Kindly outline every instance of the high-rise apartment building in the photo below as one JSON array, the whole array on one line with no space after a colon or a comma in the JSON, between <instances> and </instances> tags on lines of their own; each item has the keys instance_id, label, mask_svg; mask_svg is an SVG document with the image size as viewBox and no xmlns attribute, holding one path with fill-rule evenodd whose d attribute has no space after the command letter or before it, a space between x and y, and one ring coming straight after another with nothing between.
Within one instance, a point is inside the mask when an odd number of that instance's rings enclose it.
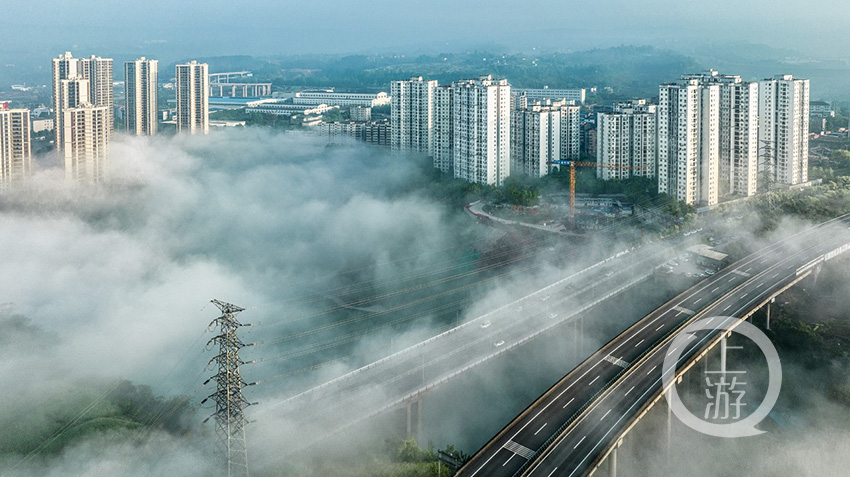
<instances>
[{"instance_id":1,"label":"high-rise apartment building","mask_svg":"<svg viewBox=\"0 0 850 477\"><path fill-rule=\"evenodd\" d=\"M560 141L560 158L566 160L580 160L581 145L580 140L581 136L580 113L580 106L569 104L569 101L559 101L559 107L561 124L560 129L561 136Z\"/></svg>"},{"instance_id":2,"label":"high-rise apartment building","mask_svg":"<svg viewBox=\"0 0 850 477\"><path fill-rule=\"evenodd\" d=\"M106 108L107 114L107 139L111 135L113 127L113 59L92 56L84 59L74 58L69 51L53 59L53 90L56 142L57 148L62 155L63 148L67 142L63 136L66 130L63 124L65 109L84 103ZM85 80L86 90L84 98L77 88L82 87L84 83L77 83L70 85L71 90L66 90L62 83L67 80ZM70 98L64 97L62 93L69 91L76 96Z\"/></svg>"},{"instance_id":3,"label":"high-rise apartment building","mask_svg":"<svg viewBox=\"0 0 850 477\"><path fill-rule=\"evenodd\" d=\"M176 65L176 102L177 110L176 119L178 132L184 132L192 134L199 133L207 134L209 130L209 80L208 65L199 63L195 60L185 64Z\"/></svg>"},{"instance_id":4,"label":"high-rise apartment building","mask_svg":"<svg viewBox=\"0 0 850 477\"><path fill-rule=\"evenodd\" d=\"M511 174L516 175L525 175L533 177L541 177L547 174L551 166L548 162L560 159L560 143L561 131L560 110L556 107L540 103L511 111Z\"/></svg>"},{"instance_id":5,"label":"high-rise apartment building","mask_svg":"<svg viewBox=\"0 0 850 477\"><path fill-rule=\"evenodd\" d=\"M108 123L111 117L106 106L95 106L88 103L84 103L77 106L64 109L62 122L64 131L62 135L64 139L63 151L65 166L65 175L67 180L78 182L99 182L105 177L105 168L107 147L109 138L109 130Z\"/></svg>"},{"instance_id":6,"label":"high-rise apartment building","mask_svg":"<svg viewBox=\"0 0 850 477\"><path fill-rule=\"evenodd\" d=\"M126 95L125 129L128 134L135 135L155 135L157 131L158 76L157 71L158 61L142 57L133 61L125 62L124 72Z\"/></svg>"},{"instance_id":7,"label":"high-rise apartment building","mask_svg":"<svg viewBox=\"0 0 850 477\"><path fill-rule=\"evenodd\" d=\"M656 106L649 104L644 100L637 100L616 105L612 113L599 113L597 117L597 177L604 180L617 179L624 179L634 176L655 177L656 139Z\"/></svg>"},{"instance_id":8,"label":"high-rise apartment building","mask_svg":"<svg viewBox=\"0 0 850 477\"><path fill-rule=\"evenodd\" d=\"M660 85L657 112L658 155L657 170L659 192L669 194L677 199L691 205L715 205L719 199L720 125L720 86L715 83L706 83L697 78L684 76L679 82Z\"/></svg>"},{"instance_id":9,"label":"high-rise apartment building","mask_svg":"<svg viewBox=\"0 0 850 477\"><path fill-rule=\"evenodd\" d=\"M759 166L767 169L764 173L770 176L770 180L789 185L808 181L809 79L796 79L791 75L779 75L759 82L759 140L764 163Z\"/></svg>"},{"instance_id":10,"label":"high-rise apartment building","mask_svg":"<svg viewBox=\"0 0 850 477\"><path fill-rule=\"evenodd\" d=\"M534 177L542 177L550 171L549 161L561 160L577 160L579 153L579 107L568 104L564 101L541 100L532 103L522 100L513 110L511 114L511 173L528 175Z\"/></svg>"},{"instance_id":11,"label":"high-rise apartment building","mask_svg":"<svg viewBox=\"0 0 850 477\"><path fill-rule=\"evenodd\" d=\"M7 102L0 101L0 190L9 188L13 183L20 181L31 174L32 161L31 152L31 140L30 111L26 109L11 109Z\"/></svg>"},{"instance_id":12,"label":"high-rise apartment building","mask_svg":"<svg viewBox=\"0 0 850 477\"><path fill-rule=\"evenodd\" d=\"M432 154L434 167L441 170L444 173L451 173L454 164L453 149L454 145L453 138L453 96L451 86L439 86L434 89L434 115L433 142Z\"/></svg>"},{"instance_id":13,"label":"high-rise apartment building","mask_svg":"<svg viewBox=\"0 0 850 477\"><path fill-rule=\"evenodd\" d=\"M83 77L89 80L90 91L89 95L91 104L95 106L102 106L106 108L107 114L108 136L111 137L114 129L114 120L113 69L113 60L110 58L102 58L93 55L89 58L80 59L80 67Z\"/></svg>"},{"instance_id":14,"label":"high-rise apartment building","mask_svg":"<svg viewBox=\"0 0 850 477\"><path fill-rule=\"evenodd\" d=\"M559 129L560 133L559 141L560 147L559 158L563 160L579 160L581 153L581 139L580 106L575 105L576 101L564 98L554 99L557 95L550 97L529 95L529 91L568 91L566 90L550 90L546 88L541 90L512 90L511 103L512 111L528 110L536 105L548 106L556 106L559 111L560 121Z\"/></svg>"},{"instance_id":15,"label":"high-rise apartment building","mask_svg":"<svg viewBox=\"0 0 850 477\"><path fill-rule=\"evenodd\" d=\"M743 196L755 195L757 188L758 152L759 151L758 136L759 117L758 112L758 83L742 81L739 75L721 75L716 71L710 70L704 73L684 75L682 79L696 79L702 84L715 84L719 86L720 92L719 129L719 185L718 194L722 196L733 194Z\"/></svg>"},{"instance_id":16,"label":"high-rise apartment building","mask_svg":"<svg viewBox=\"0 0 850 477\"><path fill-rule=\"evenodd\" d=\"M453 163L454 176L472 182L500 186L510 174L510 86L506 79L494 79L490 75L452 83Z\"/></svg>"},{"instance_id":17,"label":"high-rise apartment building","mask_svg":"<svg viewBox=\"0 0 850 477\"><path fill-rule=\"evenodd\" d=\"M52 60L53 92L53 98L54 114L55 120L54 124L56 135L55 143L60 152L64 144L62 136L64 129L61 123L63 116L63 106L67 102L63 99L62 92L62 81L73 78L77 78L81 76L81 71L79 71L79 60L72 57L71 52L67 52Z\"/></svg>"},{"instance_id":18,"label":"high-rise apartment building","mask_svg":"<svg viewBox=\"0 0 850 477\"><path fill-rule=\"evenodd\" d=\"M434 105L434 91L437 87L437 80L424 80L421 76L402 81L392 81L391 86L391 121L392 127L391 138L391 148L396 151L413 151L433 155L433 134L435 110Z\"/></svg>"}]
</instances>

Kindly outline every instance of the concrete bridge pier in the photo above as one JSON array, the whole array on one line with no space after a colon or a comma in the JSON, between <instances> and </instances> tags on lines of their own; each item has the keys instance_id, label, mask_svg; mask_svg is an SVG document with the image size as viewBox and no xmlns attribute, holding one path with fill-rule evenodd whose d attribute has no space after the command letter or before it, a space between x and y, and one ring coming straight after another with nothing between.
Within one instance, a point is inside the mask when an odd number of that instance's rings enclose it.
<instances>
[{"instance_id":1,"label":"concrete bridge pier","mask_svg":"<svg viewBox=\"0 0 850 477\"><path fill-rule=\"evenodd\" d=\"M584 319L583 316L579 316L574 322L574 330L573 334L574 338L574 356L576 360L580 361L583 357L583 345L584 341L583 332L584 328L583 323Z\"/></svg>"},{"instance_id":2,"label":"concrete bridge pier","mask_svg":"<svg viewBox=\"0 0 850 477\"><path fill-rule=\"evenodd\" d=\"M667 463L669 464L671 450L672 444L672 429L673 417L672 408L670 404L671 395L671 391L668 389L666 392L666 399L665 399L667 415L666 422L666 455Z\"/></svg>"},{"instance_id":3,"label":"concrete bridge pier","mask_svg":"<svg viewBox=\"0 0 850 477\"><path fill-rule=\"evenodd\" d=\"M610 477L617 477L617 447L615 447L608 457L609 463L609 473Z\"/></svg>"},{"instance_id":4,"label":"concrete bridge pier","mask_svg":"<svg viewBox=\"0 0 850 477\"><path fill-rule=\"evenodd\" d=\"M775 297L774 297L767 303L766 308L766 330L770 330L771 308L771 304L775 302Z\"/></svg>"},{"instance_id":5,"label":"concrete bridge pier","mask_svg":"<svg viewBox=\"0 0 850 477\"><path fill-rule=\"evenodd\" d=\"M815 286L817 283L818 277L820 273L822 268L822 264L818 264L813 270L811 274L812 278L812 286Z\"/></svg>"},{"instance_id":6,"label":"concrete bridge pier","mask_svg":"<svg viewBox=\"0 0 850 477\"><path fill-rule=\"evenodd\" d=\"M408 439L414 439L421 435L422 419L422 402L421 398L414 401L408 402L406 408L406 435Z\"/></svg>"}]
</instances>

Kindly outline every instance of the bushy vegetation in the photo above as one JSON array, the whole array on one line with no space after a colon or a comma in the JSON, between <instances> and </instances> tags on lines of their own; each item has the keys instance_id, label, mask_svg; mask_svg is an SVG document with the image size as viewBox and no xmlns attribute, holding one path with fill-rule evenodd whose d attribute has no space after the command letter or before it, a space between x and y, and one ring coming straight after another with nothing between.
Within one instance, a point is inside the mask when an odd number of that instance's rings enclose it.
<instances>
[{"instance_id":1,"label":"bushy vegetation","mask_svg":"<svg viewBox=\"0 0 850 477\"><path fill-rule=\"evenodd\" d=\"M287 89L309 86L335 87L341 90L387 90L391 81L416 76L425 76L445 84L455 80L489 74L507 78L514 87L585 87L598 85L611 87L615 93L600 93L600 99L615 99L656 95L658 82L677 77L685 71L697 71L704 68L689 57L667 50L656 49L648 46L621 46L612 48L564 53L509 54L482 50L465 53L444 53L414 56L398 55L305 55L264 58L239 56L202 58L216 71L252 70L256 81L271 81L276 89Z\"/></svg>"},{"instance_id":2,"label":"bushy vegetation","mask_svg":"<svg viewBox=\"0 0 850 477\"><path fill-rule=\"evenodd\" d=\"M383 449L379 444L371 450L359 453L356 457L345 459L331 457L320 461L311 461L309 467L292 469L285 475L308 475L312 476L341 475L352 477L450 477L455 473L444 464L438 464L438 451L431 445L424 449L413 439L388 438L384 442ZM455 456L462 462L466 461L470 456L456 449L452 445L448 445L442 450Z\"/></svg>"},{"instance_id":3,"label":"bushy vegetation","mask_svg":"<svg viewBox=\"0 0 850 477\"><path fill-rule=\"evenodd\" d=\"M111 385L83 383L66 386L61 393L57 393L42 402L32 403L20 412L6 413L0 419L0 427L5 431L0 434L0 455L25 455L37 450L41 456L56 454L68 446L87 437L108 432L118 432L144 429L164 431L176 436L186 435L192 428L192 417L195 409L184 396L167 399L155 395L149 386L137 385L124 380Z\"/></svg>"},{"instance_id":4,"label":"bushy vegetation","mask_svg":"<svg viewBox=\"0 0 850 477\"><path fill-rule=\"evenodd\" d=\"M256 126L273 128L278 129L296 129L301 126L291 123L290 116L261 113L247 112L246 108L241 108L218 111L210 114L210 120L222 120L245 121L247 126Z\"/></svg>"},{"instance_id":5,"label":"bushy vegetation","mask_svg":"<svg viewBox=\"0 0 850 477\"><path fill-rule=\"evenodd\" d=\"M44 383L34 376L33 387L46 386L50 391L49 396L38 393L18 401L4 402L0 416L0 461L16 461L23 455L36 451L41 456L57 454L68 446L92 435L110 432L120 433L142 429L163 431L176 436L186 435L192 429L194 408L186 397L175 397L168 399L155 395L150 387L134 384L125 380L107 382L95 380L75 381L59 379ZM31 349L43 349L57 342L58 337L35 326L25 317L18 315L0 316L0 357L9 358L29 353Z\"/></svg>"}]
</instances>

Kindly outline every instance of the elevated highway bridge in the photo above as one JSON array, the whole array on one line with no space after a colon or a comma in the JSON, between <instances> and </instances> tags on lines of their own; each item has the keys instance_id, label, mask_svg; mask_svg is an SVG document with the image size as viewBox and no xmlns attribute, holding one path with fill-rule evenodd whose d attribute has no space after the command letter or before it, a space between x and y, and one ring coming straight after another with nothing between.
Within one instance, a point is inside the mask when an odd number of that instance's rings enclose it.
<instances>
[{"instance_id":1,"label":"elevated highway bridge","mask_svg":"<svg viewBox=\"0 0 850 477\"><path fill-rule=\"evenodd\" d=\"M460 471L458 475L467 476L561 475L578 476L593 474L606 458L612 459L611 466L616 470L616 448L626 434L663 395L662 372L664 357L669 353L681 351L676 376L683 373L728 333L722 327L739 323L770 302L774 297L818 270L822 263L850 249L850 216L843 216L799 233L764 248L702 281L649 314L598 350L537 399L480 449ZM698 319L717 316L714 329L699 333L681 350L670 350L670 342L680 330Z\"/></svg>"}]
</instances>

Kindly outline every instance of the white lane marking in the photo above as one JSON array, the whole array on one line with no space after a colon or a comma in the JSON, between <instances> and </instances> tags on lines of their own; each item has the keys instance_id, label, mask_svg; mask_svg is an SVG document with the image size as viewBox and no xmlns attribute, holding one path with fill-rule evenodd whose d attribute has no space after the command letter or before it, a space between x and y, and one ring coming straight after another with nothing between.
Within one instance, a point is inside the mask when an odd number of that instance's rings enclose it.
<instances>
[{"instance_id":1,"label":"white lane marking","mask_svg":"<svg viewBox=\"0 0 850 477\"><path fill-rule=\"evenodd\" d=\"M762 287L764 284L764 282L763 282L759 284L758 283L757 288L758 288Z\"/></svg>"},{"instance_id":2,"label":"white lane marking","mask_svg":"<svg viewBox=\"0 0 850 477\"><path fill-rule=\"evenodd\" d=\"M773 277L770 278L775 278L780 274L778 273L777 273L771 276Z\"/></svg>"},{"instance_id":3,"label":"white lane marking","mask_svg":"<svg viewBox=\"0 0 850 477\"><path fill-rule=\"evenodd\" d=\"M657 367L657 365L655 366L646 373L648 375L652 373Z\"/></svg>"},{"instance_id":4,"label":"white lane marking","mask_svg":"<svg viewBox=\"0 0 850 477\"><path fill-rule=\"evenodd\" d=\"M595 377L588 385L592 385L600 376L599 375Z\"/></svg>"},{"instance_id":5,"label":"white lane marking","mask_svg":"<svg viewBox=\"0 0 850 477\"><path fill-rule=\"evenodd\" d=\"M637 347L645 341L643 338L642 340L637 343L634 347L636 348Z\"/></svg>"},{"instance_id":6,"label":"white lane marking","mask_svg":"<svg viewBox=\"0 0 850 477\"><path fill-rule=\"evenodd\" d=\"M548 423L549 422L545 423L534 433L535 436L543 430L543 428L545 428Z\"/></svg>"},{"instance_id":7,"label":"white lane marking","mask_svg":"<svg viewBox=\"0 0 850 477\"><path fill-rule=\"evenodd\" d=\"M676 348L674 348L670 350L667 354L668 356L670 355L678 349Z\"/></svg>"},{"instance_id":8,"label":"white lane marking","mask_svg":"<svg viewBox=\"0 0 850 477\"><path fill-rule=\"evenodd\" d=\"M562 408L563 409L565 409L569 404L573 402L575 398L574 397L570 399Z\"/></svg>"},{"instance_id":9,"label":"white lane marking","mask_svg":"<svg viewBox=\"0 0 850 477\"><path fill-rule=\"evenodd\" d=\"M558 468L559 467L555 467L552 471L547 477L552 477L552 475L554 475Z\"/></svg>"},{"instance_id":10,"label":"white lane marking","mask_svg":"<svg viewBox=\"0 0 850 477\"><path fill-rule=\"evenodd\" d=\"M694 304L695 304L699 303L702 299L703 298L698 298L700 299L695 300Z\"/></svg>"},{"instance_id":11,"label":"white lane marking","mask_svg":"<svg viewBox=\"0 0 850 477\"><path fill-rule=\"evenodd\" d=\"M723 311L724 311L724 312L730 308L731 308L732 305L727 305L729 306L725 307Z\"/></svg>"},{"instance_id":12,"label":"white lane marking","mask_svg":"<svg viewBox=\"0 0 850 477\"><path fill-rule=\"evenodd\" d=\"M664 325L663 323L662 326L661 324L658 328L657 327L655 331L657 332L658 331L665 326Z\"/></svg>"},{"instance_id":13,"label":"white lane marking","mask_svg":"<svg viewBox=\"0 0 850 477\"><path fill-rule=\"evenodd\" d=\"M706 325L710 324L715 318L715 317L710 318L712 319L708 319L710 320L706 322Z\"/></svg>"},{"instance_id":14,"label":"white lane marking","mask_svg":"<svg viewBox=\"0 0 850 477\"><path fill-rule=\"evenodd\" d=\"M734 277L732 277L727 281L729 282L733 281L736 277L732 276Z\"/></svg>"},{"instance_id":15,"label":"white lane marking","mask_svg":"<svg viewBox=\"0 0 850 477\"><path fill-rule=\"evenodd\" d=\"M627 396L635 387L636 386L632 386L624 395L625 396Z\"/></svg>"},{"instance_id":16,"label":"white lane marking","mask_svg":"<svg viewBox=\"0 0 850 477\"><path fill-rule=\"evenodd\" d=\"M599 421L604 420L604 419L611 411L611 409L610 409L599 419L601 420Z\"/></svg>"},{"instance_id":17,"label":"white lane marking","mask_svg":"<svg viewBox=\"0 0 850 477\"><path fill-rule=\"evenodd\" d=\"M511 453L511 455L509 457L502 465L503 467L517 454Z\"/></svg>"},{"instance_id":18,"label":"white lane marking","mask_svg":"<svg viewBox=\"0 0 850 477\"><path fill-rule=\"evenodd\" d=\"M712 293L716 292L719 288L719 287L720 286L716 287L712 290Z\"/></svg>"},{"instance_id":19,"label":"white lane marking","mask_svg":"<svg viewBox=\"0 0 850 477\"><path fill-rule=\"evenodd\" d=\"M584 440L585 440L586 436L585 434L580 440L574 447L575 450Z\"/></svg>"},{"instance_id":20,"label":"white lane marking","mask_svg":"<svg viewBox=\"0 0 850 477\"><path fill-rule=\"evenodd\" d=\"M745 298L748 294L749 293L747 293L743 294L740 298L742 299Z\"/></svg>"},{"instance_id":21,"label":"white lane marking","mask_svg":"<svg viewBox=\"0 0 850 477\"><path fill-rule=\"evenodd\" d=\"M750 272L749 271L753 268L751 267L749 268L745 270L744 269L744 273Z\"/></svg>"}]
</instances>

